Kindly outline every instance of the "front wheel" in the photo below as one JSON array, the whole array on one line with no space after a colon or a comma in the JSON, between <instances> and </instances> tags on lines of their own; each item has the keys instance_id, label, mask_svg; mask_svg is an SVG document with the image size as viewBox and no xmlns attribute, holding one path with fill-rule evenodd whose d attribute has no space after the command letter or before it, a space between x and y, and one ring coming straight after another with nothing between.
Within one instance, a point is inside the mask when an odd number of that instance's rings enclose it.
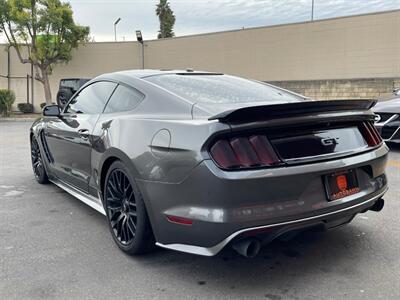
<instances>
[{"instance_id":1,"label":"front wheel","mask_svg":"<svg viewBox=\"0 0 400 300\"><path fill-rule=\"evenodd\" d=\"M143 254L152 250L155 246L155 241L145 206L141 195L134 181L126 167L120 161L116 161L110 167L107 173L104 186L104 204L111 233L114 240L120 249L130 255Z\"/></svg>"},{"instance_id":2,"label":"front wheel","mask_svg":"<svg viewBox=\"0 0 400 300\"><path fill-rule=\"evenodd\" d=\"M41 153L37 139L33 136L32 135L31 142L31 159L33 171L36 179L38 183L43 184L48 183L48 178L44 165Z\"/></svg>"}]
</instances>

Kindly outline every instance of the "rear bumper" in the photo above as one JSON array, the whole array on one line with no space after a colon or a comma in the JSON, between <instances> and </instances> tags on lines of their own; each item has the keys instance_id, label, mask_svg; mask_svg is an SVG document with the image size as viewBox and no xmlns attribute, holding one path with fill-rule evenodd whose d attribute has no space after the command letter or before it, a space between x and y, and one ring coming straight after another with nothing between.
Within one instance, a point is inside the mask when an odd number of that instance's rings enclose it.
<instances>
[{"instance_id":1,"label":"rear bumper","mask_svg":"<svg viewBox=\"0 0 400 300\"><path fill-rule=\"evenodd\" d=\"M336 160L279 168L232 172L222 171L210 160L202 161L181 183L171 184L137 180L144 197L158 246L181 251L203 255L215 255L229 242L247 232L275 228L277 234L296 226L305 226L344 219L351 219L354 215L371 207L385 192L387 188L384 173L388 150L385 144L378 148L368 152ZM361 192L335 201L328 202L322 176L348 169L356 169ZM172 223L167 220L166 215L177 216L193 220L193 224L189 226Z\"/></svg>"},{"instance_id":2,"label":"rear bumper","mask_svg":"<svg viewBox=\"0 0 400 300\"><path fill-rule=\"evenodd\" d=\"M269 238L272 239L286 232L297 229L321 225L325 227L336 227L351 221L356 214L364 211L374 205L377 200L381 199L387 190L387 186L384 190L377 195L361 203L332 212L306 218L277 223L261 226L242 229L233 233L217 244L211 247L205 247L183 244L164 244L157 242L156 245L160 247L172 250L206 256L213 256L217 254L229 243L235 239L243 235L254 232L254 236L258 233L268 232L267 229L272 229Z\"/></svg>"}]
</instances>

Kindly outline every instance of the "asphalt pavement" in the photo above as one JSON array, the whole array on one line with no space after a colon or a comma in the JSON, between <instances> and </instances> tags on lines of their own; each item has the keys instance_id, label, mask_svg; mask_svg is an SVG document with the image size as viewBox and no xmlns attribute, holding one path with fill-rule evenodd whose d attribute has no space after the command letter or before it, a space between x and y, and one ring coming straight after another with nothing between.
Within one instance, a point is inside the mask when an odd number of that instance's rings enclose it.
<instances>
[{"instance_id":1,"label":"asphalt pavement","mask_svg":"<svg viewBox=\"0 0 400 300\"><path fill-rule=\"evenodd\" d=\"M349 225L324 233L305 233L287 242L277 241L262 249L255 259L245 259L229 249L215 257L202 257L160 249L151 254L133 258L122 253L113 242L104 217L54 185L40 185L36 183L31 169L28 137L30 122L0 122L0 299L103 299L107 298L124 299L242 299L400 299L400 147L391 149L387 170L390 188L385 197L386 205L382 212L368 212L358 216Z\"/></svg>"}]
</instances>

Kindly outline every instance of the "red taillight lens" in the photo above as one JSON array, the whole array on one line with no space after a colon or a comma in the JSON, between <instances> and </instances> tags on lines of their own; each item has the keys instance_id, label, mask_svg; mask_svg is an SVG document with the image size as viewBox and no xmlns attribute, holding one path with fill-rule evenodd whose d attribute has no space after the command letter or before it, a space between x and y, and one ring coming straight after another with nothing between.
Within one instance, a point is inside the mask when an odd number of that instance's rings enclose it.
<instances>
[{"instance_id":1,"label":"red taillight lens","mask_svg":"<svg viewBox=\"0 0 400 300\"><path fill-rule=\"evenodd\" d=\"M248 139L249 138L241 137L239 138L234 138L230 140L230 144L235 154L240 166L249 167L253 166L257 166L259 164L259 160L256 153L252 147Z\"/></svg>"},{"instance_id":2,"label":"red taillight lens","mask_svg":"<svg viewBox=\"0 0 400 300\"><path fill-rule=\"evenodd\" d=\"M221 141L217 141L211 148L210 151L211 155L216 162L223 168L228 169L237 167L241 167L228 141L224 140L219 140Z\"/></svg>"},{"instance_id":3,"label":"red taillight lens","mask_svg":"<svg viewBox=\"0 0 400 300\"><path fill-rule=\"evenodd\" d=\"M262 164L267 165L273 165L279 163L279 160L268 140L265 136L259 135L255 135L257 136L252 136L248 139L256 152L258 157L262 163Z\"/></svg>"},{"instance_id":4,"label":"red taillight lens","mask_svg":"<svg viewBox=\"0 0 400 300\"><path fill-rule=\"evenodd\" d=\"M193 224L193 220L177 216L167 215L167 220L173 223L179 224L182 225L191 225Z\"/></svg>"},{"instance_id":5,"label":"red taillight lens","mask_svg":"<svg viewBox=\"0 0 400 300\"><path fill-rule=\"evenodd\" d=\"M224 169L235 169L256 167L269 166L281 163L266 137L262 135L253 135L248 137L236 137L217 141L210 149L211 156L218 165L220 167Z\"/></svg>"},{"instance_id":6,"label":"red taillight lens","mask_svg":"<svg viewBox=\"0 0 400 300\"><path fill-rule=\"evenodd\" d=\"M383 140L382 139L380 135L375 126L371 123L367 123L370 128L372 133L374 136L376 145L377 145L381 144Z\"/></svg>"},{"instance_id":7,"label":"red taillight lens","mask_svg":"<svg viewBox=\"0 0 400 300\"><path fill-rule=\"evenodd\" d=\"M369 146L372 147L376 146L382 143L382 139L379 134L375 127L371 123L367 122L364 122L362 126L362 132L365 139Z\"/></svg>"}]
</instances>

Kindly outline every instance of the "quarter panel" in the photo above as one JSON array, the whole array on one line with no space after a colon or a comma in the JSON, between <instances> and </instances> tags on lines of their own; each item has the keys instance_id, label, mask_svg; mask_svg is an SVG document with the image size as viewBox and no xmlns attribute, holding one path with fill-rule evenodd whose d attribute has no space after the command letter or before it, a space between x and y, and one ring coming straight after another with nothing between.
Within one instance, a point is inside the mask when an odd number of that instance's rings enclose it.
<instances>
[{"instance_id":1,"label":"quarter panel","mask_svg":"<svg viewBox=\"0 0 400 300\"><path fill-rule=\"evenodd\" d=\"M158 181L168 183L177 183L183 180L193 168L203 160L201 152L202 145L213 132L223 130L230 130L229 126L213 121L201 120L203 121L181 120L147 119L131 115L120 116L102 115L97 124L93 135L99 137L94 143L92 158L92 163L95 169L95 172L99 173L101 165L110 154L109 149L117 149L123 153L135 167L132 175L138 180L153 181ZM170 139L169 143L154 143L154 138L161 129L169 133Z\"/></svg>"},{"instance_id":2,"label":"quarter panel","mask_svg":"<svg viewBox=\"0 0 400 300\"><path fill-rule=\"evenodd\" d=\"M135 115L104 115L100 116L92 136L97 137L93 144L91 158L93 181L89 184L101 192L100 180L104 163L107 159L112 157L123 161L135 179L142 194L152 224L160 213L159 208L155 206L148 190L146 182L159 182L169 185L173 185L183 181L197 165L203 161L201 150L202 146L209 136L216 131L230 130L229 126L213 121L172 120L143 118ZM154 137L160 130L168 132L170 136L169 144L165 140L154 143ZM173 194L165 194L165 198L172 198Z\"/></svg>"}]
</instances>

